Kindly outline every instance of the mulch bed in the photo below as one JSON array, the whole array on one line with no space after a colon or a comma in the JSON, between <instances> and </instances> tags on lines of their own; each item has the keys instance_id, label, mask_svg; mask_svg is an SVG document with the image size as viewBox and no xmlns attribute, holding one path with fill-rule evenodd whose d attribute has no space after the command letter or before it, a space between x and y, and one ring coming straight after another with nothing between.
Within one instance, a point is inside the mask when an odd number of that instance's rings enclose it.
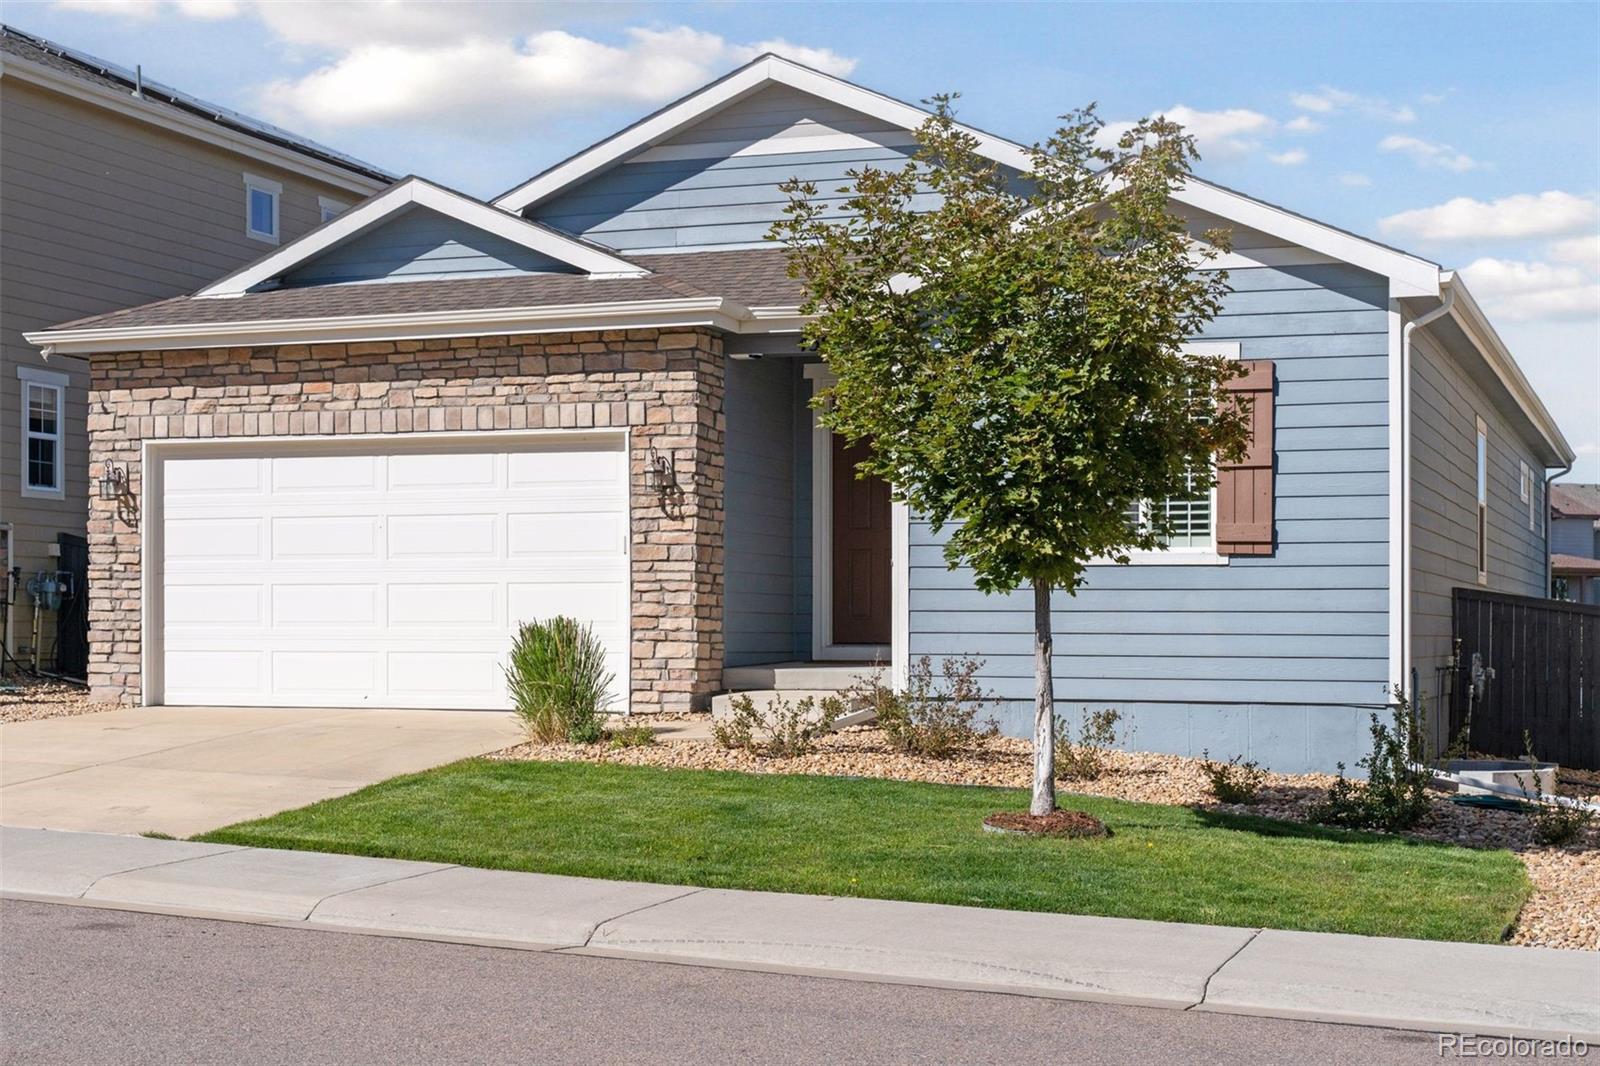
<instances>
[{"instance_id":1,"label":"mulch bed","mask_svg":"<svg viewBox=\"0 0 1600 1066\"><path fill-rule=\"evenodd\" d=\"M1109 836L1110 832L1101 820L1085 812L1073 810L1057 809L1048 814L1038 816L1025 812L997 812L986 817L983 821L985 827L994 831L1024 835L1046 836L1072 838L1099 838Z\"/></svg>"}]
</instances>

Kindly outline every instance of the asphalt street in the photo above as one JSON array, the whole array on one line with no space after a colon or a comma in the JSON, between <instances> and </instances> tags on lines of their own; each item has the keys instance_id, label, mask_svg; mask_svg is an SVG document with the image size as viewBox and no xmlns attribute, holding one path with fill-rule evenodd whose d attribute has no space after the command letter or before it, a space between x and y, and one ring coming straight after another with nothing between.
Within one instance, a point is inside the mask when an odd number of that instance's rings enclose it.
<instances>
[{"instance_id":1,"label":"asphalt street","mask_svg":"<svg viewBox=\"0 0 1600 1066\"><path fill-rule=\"evenodd\" d=\"M149 1063L218 1064L601 1063L1018 1063L1347 1064L1440 1062L1437 1037L1428 1034L727 970L291 929L6 900L0 913L0 1063Z\"/></svg>"}]
</instances>

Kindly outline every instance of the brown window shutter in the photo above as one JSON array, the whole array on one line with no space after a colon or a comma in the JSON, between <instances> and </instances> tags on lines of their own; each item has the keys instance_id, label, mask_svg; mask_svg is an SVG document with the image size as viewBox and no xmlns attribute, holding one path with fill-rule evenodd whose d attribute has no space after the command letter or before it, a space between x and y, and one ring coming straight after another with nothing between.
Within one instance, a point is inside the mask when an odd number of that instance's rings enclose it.
<instances>
[{"instance_id":1,"label":"brown window shutter","mask_svg":"<svg viewBox=\"0 0 1600 1066\"><path fill-rule=\"evenodd\" d=\"M1273 551L1274 485L1274 363L1269 360L1244 361L1248 373L1228 383L1229 390L1250 401L1252 430L1250 445L1240 462L1220 464L1218 472L1217 503L1217 551L1223 555L1270 555Z\"/></svg>"}]
</instances>

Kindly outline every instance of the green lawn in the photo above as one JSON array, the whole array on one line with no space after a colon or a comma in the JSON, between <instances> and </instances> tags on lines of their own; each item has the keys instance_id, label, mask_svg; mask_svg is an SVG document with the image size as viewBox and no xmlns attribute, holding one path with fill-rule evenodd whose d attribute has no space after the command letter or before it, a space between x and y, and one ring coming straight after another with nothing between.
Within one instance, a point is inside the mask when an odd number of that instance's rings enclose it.
<instances>
[{"instance_id":1,"label":"green lawn","mask_svg":"<svg viewBox=\"0 0 1600 1066\"><path fill-rule=\"evenodd\" d=\"M1114 836L1092 841L1022 838L982 832L981 817L999 809L1026 809L1022 791L844 778L764 775L571 763L500 762L475 759L389 780L346 796L203 835L207 841L448 862L474 866L637 881L881 898L1176 921L1488 942L1499 940L1530 891L1523 867L1509 852L1473 850L1155 805L1064 795L1062 804L1088 810L1108 822Z\"/></svg>"}]
</instances>

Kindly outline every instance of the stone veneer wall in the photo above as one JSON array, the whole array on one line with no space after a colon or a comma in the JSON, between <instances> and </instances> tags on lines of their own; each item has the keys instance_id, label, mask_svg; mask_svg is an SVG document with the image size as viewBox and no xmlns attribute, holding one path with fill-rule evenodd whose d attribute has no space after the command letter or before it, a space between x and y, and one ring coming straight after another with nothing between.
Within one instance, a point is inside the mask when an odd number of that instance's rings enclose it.
<instances>
[{"instance_id":1,"label":"stone veneer wall","mask_svg":"<svg viewBox=\"0 0 1600 1066\"><path fill-rule=\"evenodd\" d=\"M88 420L91 486L107 462L127 465L129 491L121 501L102 501L91 491L89 531L90 684L93 698L130 704L140 701L141 610L140 535L141 444L151 441L573 428L629 427L631 446L632 707L637 711L677 711L703 706L720 684L723 659L723 508L724 376L720 337L710 331L618 330L561 334L117 353L93 356ZM681 498L669 511L646 479L650 447L674 459Z\"/></svg>"}]
</instances>

